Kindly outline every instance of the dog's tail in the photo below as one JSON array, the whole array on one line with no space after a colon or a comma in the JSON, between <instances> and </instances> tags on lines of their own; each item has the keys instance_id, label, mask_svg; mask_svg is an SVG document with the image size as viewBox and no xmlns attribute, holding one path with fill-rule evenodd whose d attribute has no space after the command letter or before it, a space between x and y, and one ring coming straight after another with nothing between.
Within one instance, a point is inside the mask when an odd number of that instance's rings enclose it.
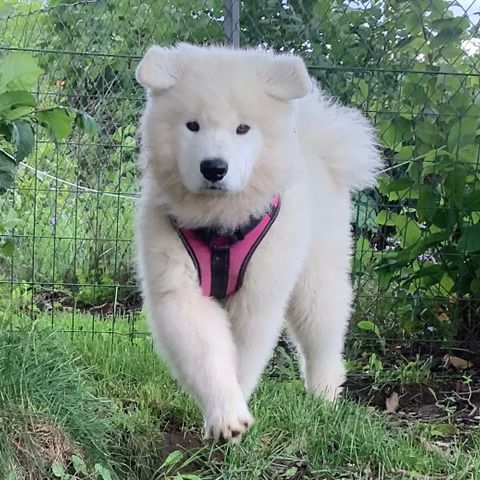
<instances>
[{"instance_id":1,"label":"dog's tail","mask_svg":"<svg viewBox=\"0 0 480 480\"><path fill-rule=\"evenodd\" d=\"M299 117L299 134L302 148L307 148L307 154L319 157L316 161L322 161L335 181L354 191L375 185L375 177L382 165L382 160L375 131L371 123L360 111L340 105L328 97L318 89L314 87L314 91L300 101L299 107L302 111Z\"/></svg>"}]
</instances>

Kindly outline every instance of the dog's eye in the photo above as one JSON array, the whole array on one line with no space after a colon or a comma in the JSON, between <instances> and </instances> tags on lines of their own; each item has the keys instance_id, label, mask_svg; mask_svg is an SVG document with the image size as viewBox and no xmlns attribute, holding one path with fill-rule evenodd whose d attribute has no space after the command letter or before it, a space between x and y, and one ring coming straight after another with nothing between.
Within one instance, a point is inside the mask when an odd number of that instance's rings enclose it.
<instances>
[{"instance_id":1,"label":"dog's eye","mask_svg":"<svg viewBox=\"0 0 480 480\"><path fill-rule=\"evenodd\" d=\"M247 133L250 129L251 128L247 125L245 124L241 124L237 127L236 132L236 134L241 135L243 135Z\"/></svg>"},{"instance_id":2,"label":"dog's eye","mask_svg":"<svg viewBox=\"0 0 480 480\"><path fill-rule=\"evenodd\" d=\"M190 121L186 123L186 125L187 129L193 132L197 132L200 130L200 126L198 122L194 121Z\"/></svg>"}]
</instances>

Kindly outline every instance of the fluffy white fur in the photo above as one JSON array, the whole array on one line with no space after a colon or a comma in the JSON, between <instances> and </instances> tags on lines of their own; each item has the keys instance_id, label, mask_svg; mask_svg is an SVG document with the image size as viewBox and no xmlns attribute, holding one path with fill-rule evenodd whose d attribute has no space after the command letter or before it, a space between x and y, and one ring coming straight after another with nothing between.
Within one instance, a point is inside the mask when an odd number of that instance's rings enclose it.
<instances>
[{"instance_id":1,"label":"fluffy white fur","mask_svg":"<svg viewBox=\"0 0 480 480\"><path fill-rule=\"evenodd\" d=\"M350 191L373 185L380 160L371 125L359 112L334 103L312 82L300 57L250 49L238 51L220 47L198 47L182 44L172 48L151 47L137 68L137 79L147 90L147 103L141 124L142 150L142 191L137 213L136 240L139 273L154 338L162 356L168 361L178 379L196 396L204 412L206 434L237 442L253 422L247 403L275 345L285 320L301 354L305 380L308 390L334 400L346 378L342 355L352 296L349 275L351 247L350 220L351 216ZM211 225L232 229L246 222L251 215L263 215L275 193L280 194L282 202L278 218L252 258L241 289L223 303L202 295L193 263L167 218L172 214L180 224L192 228ZM223 158L228 164L228 172L220 184L221 190L212 191L200 172L200 162L207 158ZM238 124L250 125L250 131L244 135L235 134ZM186 122L197 121L200 127L198 133L186 129Z\"/></svg>"}]
</instances>

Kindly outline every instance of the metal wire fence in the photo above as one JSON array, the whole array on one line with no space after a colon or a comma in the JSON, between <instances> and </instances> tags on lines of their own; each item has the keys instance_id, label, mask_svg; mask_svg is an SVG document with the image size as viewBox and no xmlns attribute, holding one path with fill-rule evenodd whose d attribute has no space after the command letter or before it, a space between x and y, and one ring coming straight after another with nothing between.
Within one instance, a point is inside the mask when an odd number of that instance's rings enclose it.
<instances>
[{"instance_id":1,"label":"metal wire fence","mask_svg":"<svg viewBox=\"0 0 480 480\"><path fill-rule=\"evenodd\" d=\"M55 328L71 331L105 331L123 334L145 333L137 321L141 305L132 264L132 217L137 188L136 158L137 154L136 127L144 96L134 80L134 68L143 51L151 43L168 44L178 41L256 45L300 53L323 87L350 105L359 107L375 122L384 147L386 170L376 190L356 195L353 224L356 250L352 265L356 296L353 328L367 336L438 340L471 338L480 331L480 160L478 130L480 113L479 1L413 0L294 0L241 1L183 0L85 0L66 2L51 1L25 2L0 1L0 56L13 51L31 52L45 71L34 92L39 102L54 102L90 112L102 128L95 139L78 133L57 144L47 137L38 136L33 154L24 161L18 173L15 189L0 198L5 227L1 237L15 239L16 247L12 258L0 258L0 292L2 301L11 311L48 319ZM129 318L128 326L118 326L119 317Z\"/></svg>"}]
</instances>

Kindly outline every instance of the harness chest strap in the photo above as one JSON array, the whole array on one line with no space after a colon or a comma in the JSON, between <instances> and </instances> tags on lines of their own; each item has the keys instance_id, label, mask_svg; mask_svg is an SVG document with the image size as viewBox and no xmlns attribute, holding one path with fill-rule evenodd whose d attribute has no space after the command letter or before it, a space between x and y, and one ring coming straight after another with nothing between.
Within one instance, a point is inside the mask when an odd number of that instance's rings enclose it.
<instances>
[{"instance_id":1,"label":"harness chest strap","mask_svg":"<svg viewBox=\"0 0 480 480\"><path fill-rule=\"evenodd\" d=\"M217 230L210 228L194 229L180 228L172 218L171 221L194 264L198 274L199 281L203 294L221 300L233 294L241 287L246 269L251 258L256 249L263 239L274 222L278 214L280 206L280 199L277 195L273 198L269 212L260 218L254 218L245 226L237 229L230 234L219 234Z\"/></svg>"}]
</instances>

